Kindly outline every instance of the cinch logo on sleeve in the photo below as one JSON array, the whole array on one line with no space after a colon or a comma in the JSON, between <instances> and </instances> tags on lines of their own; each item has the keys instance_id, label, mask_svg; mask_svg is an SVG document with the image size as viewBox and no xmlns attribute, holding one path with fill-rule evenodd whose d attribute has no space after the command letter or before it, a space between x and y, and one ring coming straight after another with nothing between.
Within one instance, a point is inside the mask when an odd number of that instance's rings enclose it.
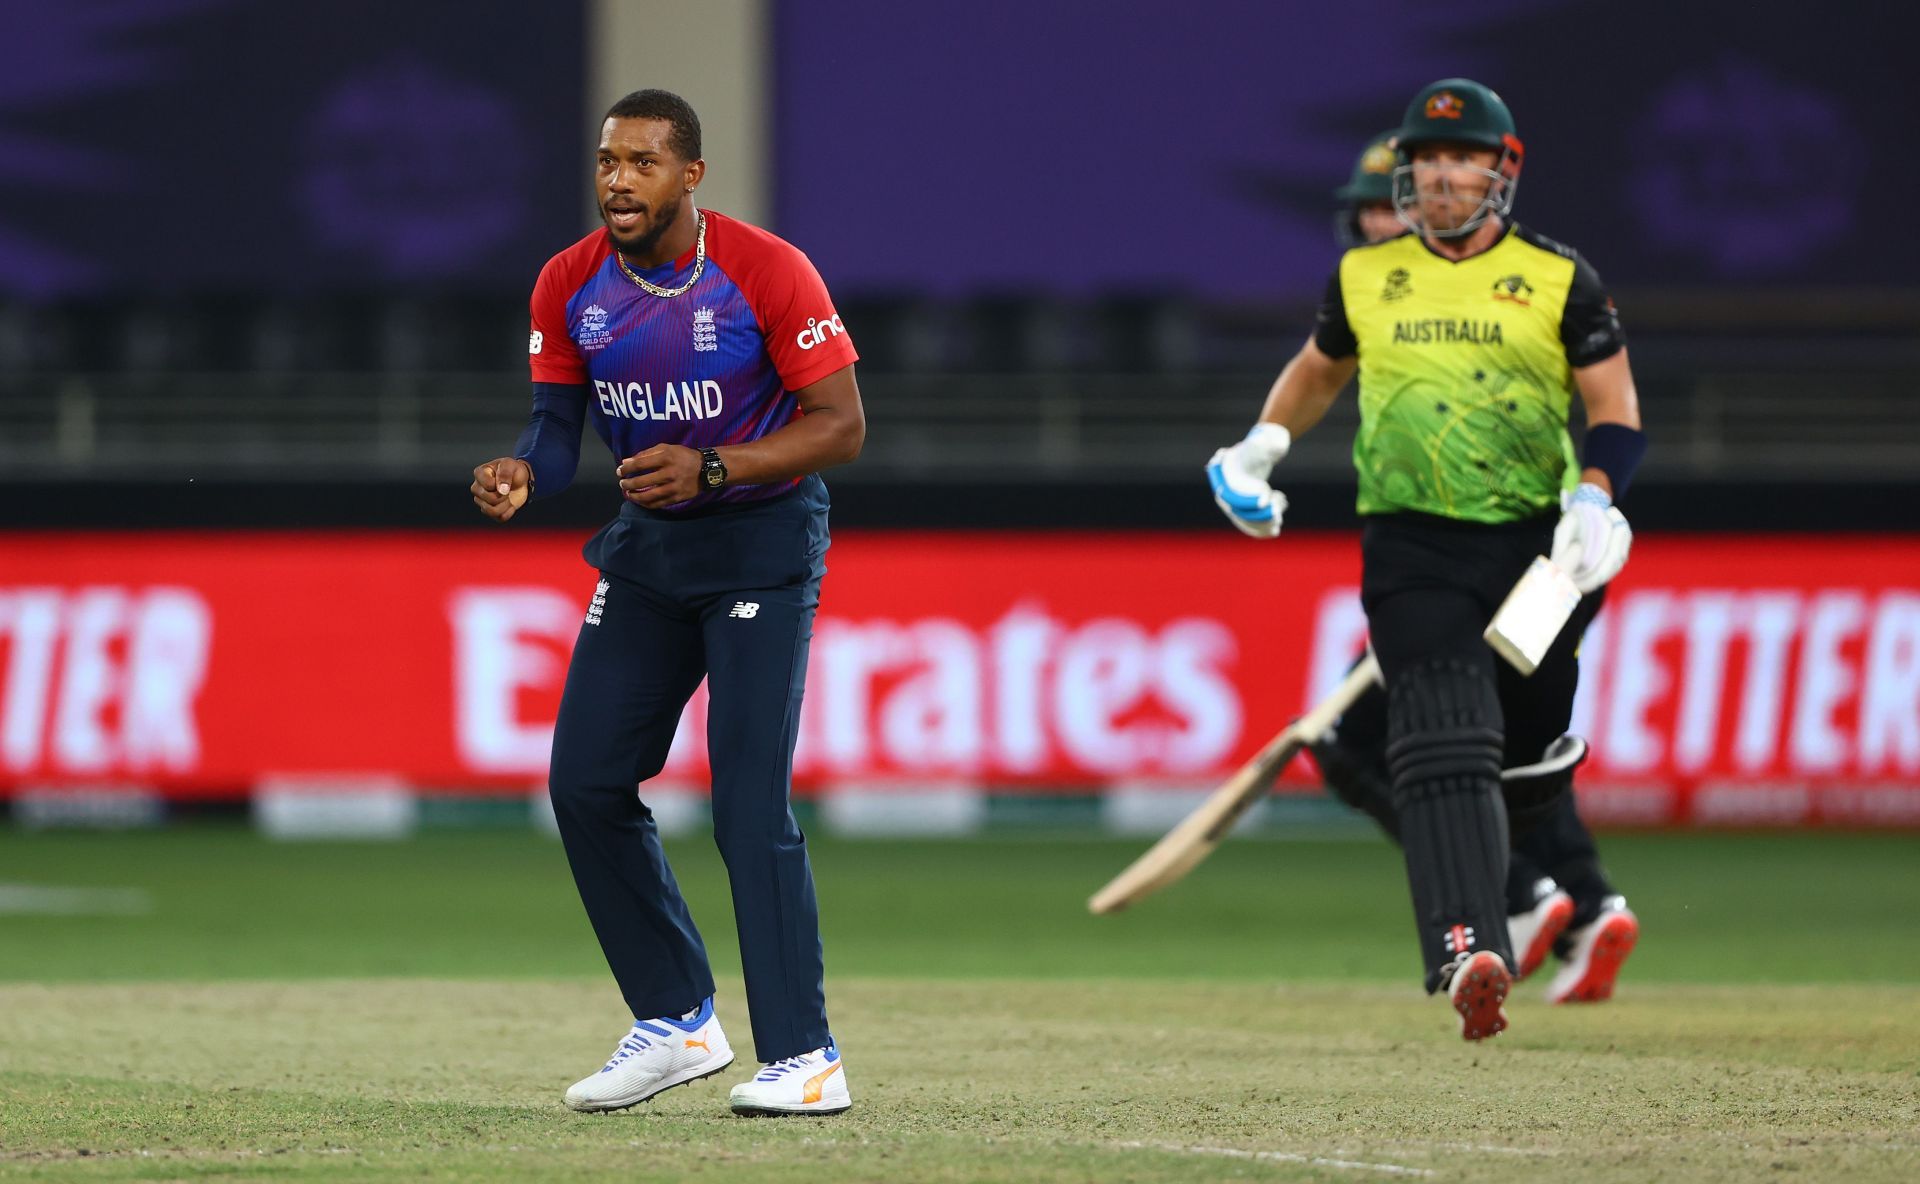
<instances>
[{"instance_id":1,"label":"cinch logo on sleeve","mask_svg":"<svg viewBox=\"0 0 1920 1184\"><path fill-rule=\"evenodd\" d=\"M544 339L542 331L530 331L528 351L530 355L536 355L542 352Z\"/></svg>"},{"instance_id":2,"label":"cinch logo on sleeve","mask_svg":"<svg viewBox=\"0 0 1920 1184\"><path fill-rule=\"evenodd\" d=\"M809 318L807 325L796 337L796 343L804 350L809 350L822 343L830 336L840 336L845 332L841 317L837 313L827 320L822 322L816 318Z\"/></svg>"}]
</instances>

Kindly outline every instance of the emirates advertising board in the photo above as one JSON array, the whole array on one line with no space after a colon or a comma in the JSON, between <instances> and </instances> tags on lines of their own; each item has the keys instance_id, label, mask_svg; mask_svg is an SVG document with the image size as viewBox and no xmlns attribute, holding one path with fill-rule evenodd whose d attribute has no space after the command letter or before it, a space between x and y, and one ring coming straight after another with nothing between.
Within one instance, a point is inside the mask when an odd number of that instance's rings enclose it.
<instances>
[{"instance_id":1,"label":"emirates advertising board","mask_svg":"<svg viewBox=\"0 0 1920 1184\"><path fill-rule=\"evenodd\" d=\"M542 783L570 646L584 623L596 580L571 533L507 530L494 534L0 534L0 792L134 785L181 797L243 796L275 777L374 777L431 792L521 793ZM1207 786L1220 780L1339 678L1365 638L1355 537L1318 533L1257 544L1230 534L845 533L836 538L813 644L795 781L804 795L832 787L983 787L990 793L1094 792L1121 785ZM1739 536L1645 537L1585 641L1574 728L1594 742L1580 790L1595 821L1641 825L1920 826L1920 537ZM704 783L704 693L688 706L665 776ZM1288 771L1281 793L1317 792L1310 764Z\"/></svg>"}]
</instances>

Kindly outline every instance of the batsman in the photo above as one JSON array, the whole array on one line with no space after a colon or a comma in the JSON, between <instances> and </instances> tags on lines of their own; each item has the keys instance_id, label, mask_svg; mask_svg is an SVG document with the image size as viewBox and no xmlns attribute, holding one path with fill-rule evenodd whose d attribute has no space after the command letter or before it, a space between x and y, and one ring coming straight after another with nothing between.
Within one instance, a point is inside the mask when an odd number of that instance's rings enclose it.
<instances>
[{"instance_id":1,"label":"batsman","mask_svg":"<svg viewBox=\"0 0 1920 1184\"><path fill-rule=\"evenodd\" d=\"M1491 1037L1508 1026L1503 1007L1517 965L1506 924L1509 836L1553 819L1570 788L1580 742L1560 740L1571 720L1579 624L1565 631L1530 678L1497 660L1481 633L1535 555L1549 555L1585 594L1601 588L1623 568L1632 538L1627 521L1616 507L1646 449L1619 316L1595 272L1577 252L1510 220L1525 151L1505 102L1483 84L1454 77L1416 94L1396 135L1391 200L1410 233L1348 250L1328 284L1312 336L1276 378L1258 421L1241 442L1216 453L1207 469L1216 500L1235 526L1255 538L1277 538L1287 501L1269 482L1295 436L1313 428L1357 370L1361 420L1353 450L1362 520L1362 602L1387 689L1387 759L1429 992L1447 991L1468 1041ZM1582 457L1576 458L1567 420L1576 393L1589 423Z\"/></svg>"}]
</instances>

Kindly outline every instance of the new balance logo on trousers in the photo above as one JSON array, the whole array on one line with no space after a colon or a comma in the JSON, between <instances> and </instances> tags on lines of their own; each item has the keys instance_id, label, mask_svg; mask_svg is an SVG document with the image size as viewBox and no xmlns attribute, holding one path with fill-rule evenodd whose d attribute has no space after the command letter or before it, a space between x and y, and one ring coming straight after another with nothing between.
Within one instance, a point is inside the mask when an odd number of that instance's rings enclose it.
<instances>
[{"instance_id":1,"label":"new balance logo on trousers","mask_svg":"<svg viewBox=\"0 0 1920 1184\"><path fill-rule=\"evenodd\" d=\"M757 602L736 602L728 614L729 618L750 619L756 617L761 605Z\"/></svg>"}]
</instances>

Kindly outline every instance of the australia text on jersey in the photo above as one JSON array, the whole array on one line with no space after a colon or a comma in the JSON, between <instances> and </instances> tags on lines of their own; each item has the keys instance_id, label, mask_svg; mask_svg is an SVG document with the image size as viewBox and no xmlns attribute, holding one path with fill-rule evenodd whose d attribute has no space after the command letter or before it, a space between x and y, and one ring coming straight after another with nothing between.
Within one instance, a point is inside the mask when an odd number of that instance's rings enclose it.
<instances>
[{"instance_id":1,"label":"australia text on jersey","mask_svg":"<svg viewBox=\"0 0 1920 1184\"><path fill-rule=\"evenodd\" d=\"M1403 320L1395 322L1392 340L1394 344L1434 344L1463 343L1487 345L1504 345L1504 337L1501 323L1497 321L1478 321L1462 319L1429 318L1418 320Z\"/></svg>"}]
</instances>

